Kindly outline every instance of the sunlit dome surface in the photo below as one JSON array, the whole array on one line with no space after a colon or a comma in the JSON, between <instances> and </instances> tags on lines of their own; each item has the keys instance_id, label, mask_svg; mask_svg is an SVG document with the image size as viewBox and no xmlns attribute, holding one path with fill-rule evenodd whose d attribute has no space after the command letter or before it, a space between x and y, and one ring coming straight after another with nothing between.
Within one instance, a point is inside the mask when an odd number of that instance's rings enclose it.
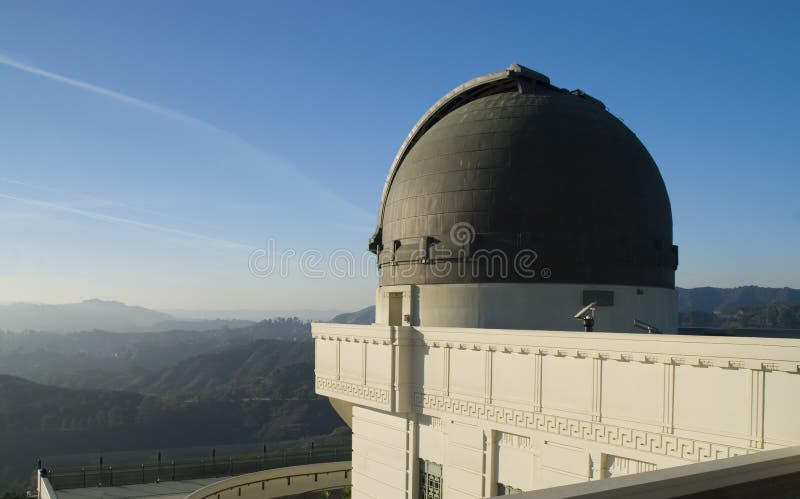
<instances>
[{"instance_id":1,"label":"sunlit dome surface","mask_svg":"<svg viewBox=\"0 0 800 499\"><path fill-rule=\"evenodd\" d=\"M545 76L514 64L508 69L464 83L433 106L416 125L401 148L389 174L381 203L377 230L370 243L381 268L381 285L508 281L637 285L673 288L678 248L673 246L671 208L666 188L655 162L637 137L599 101L579 91L569 91L553 86ZM462 252L468 259L480 250L501 250L512 259L519 251L536 252L536 267L548 271L521 275L511 264L506 275L496 272L447 272L435 271L432 266ZM466 240L452 237L457 228L474 231Z\"/></svg>"}]
</instances>

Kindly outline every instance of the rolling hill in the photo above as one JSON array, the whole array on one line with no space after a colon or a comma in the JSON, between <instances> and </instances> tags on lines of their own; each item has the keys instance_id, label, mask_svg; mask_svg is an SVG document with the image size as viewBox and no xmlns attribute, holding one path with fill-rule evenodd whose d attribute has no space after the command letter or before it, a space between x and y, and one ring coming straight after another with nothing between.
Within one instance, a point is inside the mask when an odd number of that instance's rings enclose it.
<instances>
[{"instance_id":1,"label":"rolling hill","mask_svg":"<svg viewBox=\"0 0 800 499\"><path fill-rule=\"evenodd\" d=\"M697 288L677 288L678 296L679 312L686 312L694 311L701 312L718 312L729 308L752 307L762 307L774 303L789 303L800 302L800 290L786 287L782 288L771 288L755 286L741 286L743 287L729 288L701 287Z\"/></svg>"},{"instance_id":2,"label":"rolling hill","mask_svg":"<svg viewBox=\"0 0 800 499\"><path fill-rule=\"evenodd\" d=\"M38 382L73 388L124 389L146 375L155 373L192 357L219 352L229 348L263 339L284 341L287 347L293 343L311 345L310 323L293 318L268 319L243 328L206 331L171 331L155 333L130 333L122 334L94 331L65 334L33 332L23 333L0 333L0 374L15 375Z\"/></svg>"},{"instance_id":3,"label":"rolling hill","mask_svg":"<svg viewBox=\"0 0 800 499\"><path fill-rule=\"evenodd\" d=\"M329 321L335 323L354 324L359 324L363 325L367 324L371 324L375 322L375 305L369 306L355 312L345 313L339 314Z\"/></svg>"},{"instance_id":4,"label":"rolling hill","mask_svg":"<svg viewBox=\"0 0 800 499\"><path fill-rule=\"evenodd\" d=\"M23 486L30 465L38 458L63 454L96 453L115 451L287 440L316 435L326 435L343 427L343 423L327 401L314 393L313 372L313 343L256 340L249 343L232 346L215 353L191 357L175 365L128 380L119 372L115 379L125 390L74 389L40 384L14 376L0 375L0 489Z\"/></svg>"},{"instance_id":5,"label":"rolling hill","mask_svg":"<svg viewBox=\"0 0 800 499\"><path fill-rule=\"evenodd\" d=\"M218 352L205 354L186 359L172 366L139 378L126 385L127 389L155 395L187 398L192 396L273 399L299 399L316 398L314 391L314 345L309 342L290 342L271 340L258 340L244 344L233 346Z\"/></svg>"},{"instance_id":6,"label":"rolling hill","mask_svg":"<svg viewBox=\"0 0 800 499\"><path fill-rule=\"evenodd\" d=\"M304 322L310 320L327 320L338 312L331 310L319 310L303 309L282 311L258 310L188 310L158 311L136 306L130 306L120 302L95 299L89 299L79 303L61 304L15 303L0 304L0 331L33 331L59 333L67 333L96 330L131 333L136 332L162 332L178 330L193 331L210 331L226 329L238 329L254 325L265 320L278 320L282 317L300 317Z\"/></svg>"},{"instance_id":7,"label":"rolling hill","mask_svg":"<svg viewBox=\"0 0 800 499\"><path fill-rule=\"evenodd\" d=\"M28 303L17 303L0 305L0 329L12 331L37 330L41 331L64 332L98 329L113 331L136 331L173 318L166 314L140 307L129 306L119 302L93 299L77 303L56 305Z\"/></svg>"}]
</instances>

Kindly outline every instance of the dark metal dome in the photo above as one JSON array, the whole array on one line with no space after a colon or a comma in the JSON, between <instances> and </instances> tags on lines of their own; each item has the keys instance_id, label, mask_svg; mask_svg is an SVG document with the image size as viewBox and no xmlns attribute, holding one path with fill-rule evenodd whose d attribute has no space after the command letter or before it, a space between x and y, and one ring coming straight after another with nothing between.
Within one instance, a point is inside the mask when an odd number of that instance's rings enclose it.
<instances>
[{"instance_id":1,"label":"dark metal dome","mask_svg":"<svg viewBox=\"0 0 800 499\"><path fill-rule=\"evenodd\" d=\"M579 91L569 92L551 85L548 77L514 64L507 70L481 77L459 86L433 106L414 127L398 153L384 188L376 232L370 241L370 249L378 255L381 285L511 281L635 285L674 288L674 273L677 267L677 246L673 246L671 210L667 191L656 164L636 136L597 100Z\"/></svg>"}]
</instances>

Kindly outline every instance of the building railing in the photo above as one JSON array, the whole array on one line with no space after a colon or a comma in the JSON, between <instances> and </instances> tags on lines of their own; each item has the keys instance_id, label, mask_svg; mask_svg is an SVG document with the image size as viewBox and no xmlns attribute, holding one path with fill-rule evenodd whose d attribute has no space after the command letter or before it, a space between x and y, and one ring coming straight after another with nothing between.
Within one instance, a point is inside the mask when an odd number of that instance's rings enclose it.
<instances>
[{"instance_id":1,"label":"building railing","mask_svg":"<svg viewBox=\"0 0 800 499\"><path fill-rule=\"evenodd\" d=\"M316 445L310 443L306 445L268 449L264 448L261 454L255 454L220 457L213 450L209 458L170 460L158 458L153 462L125 464L102 463L102 457L98 465L66 468L48 468L47 477L54 490L90 487L112 487L116 486L230 476L292 466L343 461L349 461L351 457L351 444L330 444Z\"/></svg>"},{"instance_id":2,"label":"building railing","mask_svg":"<svg viewBox=\"0 0 800 499\"><path fill-rule=\"evenodd\" d=\"M219 499L269 499L308 493L318 491L342 490L350 487L352 478L352 465L350 461L342 461L295 466L262 471L233 477L216 482L200 489L187 496L186 499L206 499L210 498Z\"/></svg>"}]
</instances>

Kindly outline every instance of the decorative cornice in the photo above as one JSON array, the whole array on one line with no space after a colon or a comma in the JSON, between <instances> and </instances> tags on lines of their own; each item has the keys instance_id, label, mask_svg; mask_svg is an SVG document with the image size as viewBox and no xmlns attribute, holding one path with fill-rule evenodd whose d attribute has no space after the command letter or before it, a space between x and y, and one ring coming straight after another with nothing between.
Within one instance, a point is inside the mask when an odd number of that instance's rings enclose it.
<instances>
[{"instance_id":1,"label":"decorative cornice","mask_svg":"<svg viewBox=\"0 0 800 499\"><path fill-rule=\"evenodd\" d=\"M391 402L390 389L370 386L321 377L316 377L316 392L319 394L336 398L354 399L374 404L378 404L384 407L389 407Z\"/></svg>"},{"instance_id":2,"label":"decorative cornice","mask_svg":"<svg viewBox=\"0 0 800 499\"><path fill-rule=\"evenodd\" d=\"M759 369L800 374L800 344L781 339L738 338L725 340L675 335L655 335L616 333L584 333L579 336L570 332L493 330L488 334L486 329L415 327L409 343L432 348L451 347L457 349L483 350L526 355L538 354L548 356L582 358L596 358L611 361L682 365L700 367L713 367L731 369Z\"/></svg>"},{"instance_id":3,"label":"decorative cornice","mask_svg":"<svg viewBox=\"0 0 800 499\"><path fill-rule=\"evenodd\" d=\"M701 356L671 355L667 353L646 353L638 351L610 351L606 349L546 347L534 345L513 345L505 343L454 342L430 339L407 341L398 344L422 347L433 349L438 348L494 352L506 354L538 355L584 359L588 358L622 362L634 362L650 364L683 365L701 367L718 367L732 369L762 369L766 371L782 371L792 373L800 373L800 365L795 361L776 361L720 356ZM387 345L399 343L385 338L374 338L340 335L319 334L315 338L319 340L330 340L361 343L362 342Z\"/></svg>"},{"instance_id":4,"label":"decorative cornice","mask_svg":"<svg viewBox=\"0 0 800 499\"><path fill-rule=\"evenodd\" d=\"M334 341L340 341L356 343L366 343L386 345L392 344L392 339L387 338L341 335L321 334L314 337L315 340Z\"/></svg>"},{"instance_id":5,"label":"decorative cornice","mask_svg":"<svg viewBox=\"0 0 800 499\"><path fill-rule=\"evenodd\" d=\"M588 421L536 412L513 409L419 392L414 392L414 405L417 410L430 409L519 427L544 432L663 455L696 462L712 460L757 452L750 449L641 430Z\"/></svg>"}]
</instances>

